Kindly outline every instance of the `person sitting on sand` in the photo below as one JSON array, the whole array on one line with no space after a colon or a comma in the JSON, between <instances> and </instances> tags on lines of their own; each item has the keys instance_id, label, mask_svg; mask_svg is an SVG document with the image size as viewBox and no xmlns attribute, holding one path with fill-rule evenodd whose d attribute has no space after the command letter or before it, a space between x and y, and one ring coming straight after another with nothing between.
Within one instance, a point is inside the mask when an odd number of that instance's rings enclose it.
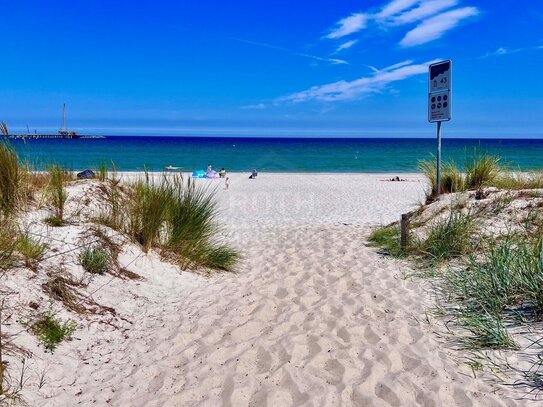
<instances>
[{"instance_id":1,"label":"person sitting on sand","mask_svg":"<svg viewBox=\"0 0 543 407\"><path fill-rule=\"evenodd\" d=\"M251 176L250 175L249 179L254 179L256 178L258 174L256 170L257 169L253 169Z\"/></svg>"}]
</instances>

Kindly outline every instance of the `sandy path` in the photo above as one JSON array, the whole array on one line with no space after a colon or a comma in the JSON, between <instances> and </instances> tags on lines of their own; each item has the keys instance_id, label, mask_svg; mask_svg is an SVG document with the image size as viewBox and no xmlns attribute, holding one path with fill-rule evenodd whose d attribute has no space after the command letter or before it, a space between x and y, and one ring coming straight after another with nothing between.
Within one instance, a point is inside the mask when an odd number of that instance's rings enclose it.
<instances>
[{"instance_id":1,"label":"sandy path","mask_svg":"<svg viewBox=\"0 0 543 407\"><path fill-rule=\"evenodd\" d=\"M230 191L219 191L223 212L220 218L227 223L233 243L242 249L244 257L239 273L204 278L186 273L164 277L142 258L130 267L147 277L149 281L132 286L113 284L98 299L109 301L134 322L129 331L100 333L106 340L85 336L76 346L71 342L59 350L59 360L49 360L53 381L39 394L51 396L49 400L40 400L40 405L197 406L423 406L517 405L492 393L493 389L481 380L474 381L467 366L457 365L436 340L425 320L425 307L432 303L417 282L402 279L401 265L381 256L364 244L371 224L390 221L403 211L410 209L421 196L421 182L399 183L382 183L383 175L313 175L294 178L285 175L263 176L256 181L245 180L245 175L234 175ZM123 299L113 293L124 289Z\"/></svg>"}]
</instances>

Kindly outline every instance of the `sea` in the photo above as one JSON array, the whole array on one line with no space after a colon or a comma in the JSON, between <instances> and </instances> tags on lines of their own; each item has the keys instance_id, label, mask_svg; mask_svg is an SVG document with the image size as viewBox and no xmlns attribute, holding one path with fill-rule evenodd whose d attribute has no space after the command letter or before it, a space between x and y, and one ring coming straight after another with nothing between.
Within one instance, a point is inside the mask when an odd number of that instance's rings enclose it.
<instances>
[{"instance_id":1,"label":"sea","mask_svg":"<svg viewBox=\"0 0 543 407\"><path fill-rule=\"evenodd\" d=\"M390 173L416 172L419 160L430 159L436 154L436 140L419 138L293 138L130 136L111 136L103 138L62 139L31 139L11 141L20 156L37 170L45 169L53 163L74 171L97 167L104 162L120 171L162 171L169 165L181 171L205 170L209 164L217 170L224 167L227 171L248 172L254 169L261 172ZM543 139L455 139L442 140L443 161L453 161L461 167L469 159L475 155L488 154L499 156L502 162L516 170L532 170L543 169Z\"/></svg>"}]
</instances>

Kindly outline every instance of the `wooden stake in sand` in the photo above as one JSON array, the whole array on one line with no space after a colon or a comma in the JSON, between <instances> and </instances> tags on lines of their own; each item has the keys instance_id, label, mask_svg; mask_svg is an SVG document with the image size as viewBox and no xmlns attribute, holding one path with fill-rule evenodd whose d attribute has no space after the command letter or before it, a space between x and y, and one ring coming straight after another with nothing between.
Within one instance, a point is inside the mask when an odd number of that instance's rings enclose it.
<instances>
[{"instance_id":1,"label":"wooden stake in sand","mask_svg":"<svg viewBox=\"0 0 543 407\"><path fill-rule=\"evenodd\" d=\"M400 240L402 250L406 250L408 245L409 235L409 214L402 214L401 217L401 223L400 221L401 229L401 242Z\"/></svg>"}]
</instances>

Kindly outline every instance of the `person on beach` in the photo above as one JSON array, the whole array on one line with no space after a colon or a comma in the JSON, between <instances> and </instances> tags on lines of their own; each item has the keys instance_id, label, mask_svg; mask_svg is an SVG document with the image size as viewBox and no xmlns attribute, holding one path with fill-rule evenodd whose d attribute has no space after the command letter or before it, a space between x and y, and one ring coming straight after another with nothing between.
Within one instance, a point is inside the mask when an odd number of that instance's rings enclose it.
<instances>
[{"instance_id":1,"label":"person on beach","mask_svg":"<svg viewBox=\"0 0 543 407\"><path fill-rule=\"evenodd\" d=\"M224 178L226 175L226 171L224 167L222 167L219 172L219 176L220 178Z\"/></svg>"},{"instance_id":2,"label":"person on beach","mask_svg":"<svg viewBox=\"0 0 543 407\"><path fill-rule=\"evenodd\" d=\"M252 173L249 178L250 179L254 179L256 178L258 174L256 170L257 169L253 169Z\"/></svg>"},{"instance_id":3,"label":"person on beach","mask_svg":"<svg viewBox=\"0 0 543 407\"><path fill-rule=\"evenodd\" d=\"M228 190L230 185L229 177L226 177L225 182L225 188L223 189Z\"/></svg>"}]
</instances>

